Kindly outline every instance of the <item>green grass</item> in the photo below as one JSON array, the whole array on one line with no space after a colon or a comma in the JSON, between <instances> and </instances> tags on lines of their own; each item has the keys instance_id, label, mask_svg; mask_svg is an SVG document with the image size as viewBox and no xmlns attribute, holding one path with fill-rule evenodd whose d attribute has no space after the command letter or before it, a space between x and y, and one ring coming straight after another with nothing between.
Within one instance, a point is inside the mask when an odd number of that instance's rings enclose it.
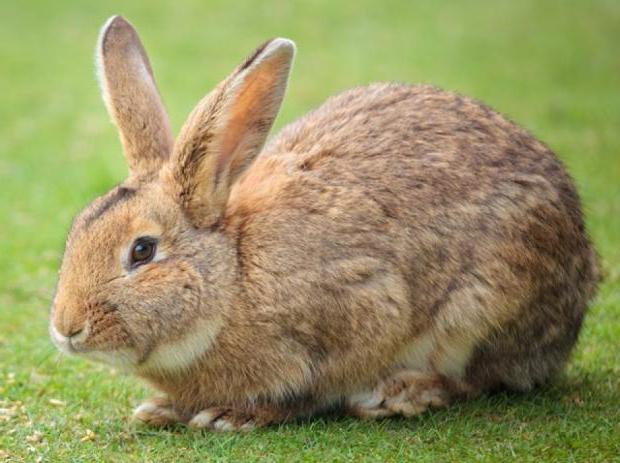
<instances>
[{"instance_id":1,"label":"green grass","mask_svg":"<svg viewBox=\"0 0 620 463\"><path fill-rule=\"evenodd\" d=\"M0 405L0 422L0 461L153 461L199 460L348 461L443 461L470 460L495 461L620 461L620 52L620 4L616 1L391 1L239 2L197 0L185 2L94 2L43 1L1 2L0 55ZM527 395L500 394L424 415L417 419L363 422L330 416L243 435L193 432L182 428L157 432L127 422L129 412L148 392L135 380L82 360L59 358L47 337L47 312L65 236L72 217L87 202L124 178L125 168L116 134L104 110L93 75L93 49L99 27L109 15L119 12L131 19L142 33L176 130L195 102L260 42L270 36L288 36L298 41L299 53L279 127L346 87L381 80L431 82L483 100L526 126L558 152L574 176L583 197L589 230L600 252L606 277L566 374L549 387ZM94 440L81 440L92 429Z\"/></svg>"}]
</instances>

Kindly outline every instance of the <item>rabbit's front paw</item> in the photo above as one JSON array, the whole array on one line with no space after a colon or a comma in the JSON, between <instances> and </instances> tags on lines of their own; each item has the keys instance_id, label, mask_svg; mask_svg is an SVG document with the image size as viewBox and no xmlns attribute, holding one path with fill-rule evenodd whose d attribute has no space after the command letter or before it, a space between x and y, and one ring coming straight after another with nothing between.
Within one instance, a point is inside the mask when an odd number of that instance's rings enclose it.
<instances>
[{"instance_id":1,"label":"rabbit's front paw","mask_svg":"<svg viewBox=\"0 0 620 463\"><path fill-rule=\"evenodd\" d=\"M188 422L188 426L198 429L206 428L216 431L244 431L253 429L256 425L256 421L255 416L245 411L239 411L223 407L212 407L203 410L198 413Z\"/></svg>"},{"instance_id":2,"label":"rabbit's front paw","mask_svg":"<svg viewBox=\"0 0 620 463\"><path fill-rule=\"evenodd\" d=\"M161 427L174 425L180 421L179 416L173 408L171 403L166 397L156 397L148 400L143 403L134 410L133 419L152 426Z\"/></svg>"}]
</instances>

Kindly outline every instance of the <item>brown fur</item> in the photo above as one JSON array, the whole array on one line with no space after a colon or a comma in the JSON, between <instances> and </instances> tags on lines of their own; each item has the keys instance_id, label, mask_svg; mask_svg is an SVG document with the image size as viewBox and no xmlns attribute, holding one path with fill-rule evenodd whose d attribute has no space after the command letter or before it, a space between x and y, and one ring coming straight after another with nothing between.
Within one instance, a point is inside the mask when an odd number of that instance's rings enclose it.
<instances>
[{"instance_id":1,"label":"brown fur","mask_svg":"<svg viewBox=\"0 0 620 463\"><path fill-rule=\"evenodd\" d=\"M68 241L51 319L57 342L70 350L122 364L168 395L166 400L137 410L136 418L152 424L165 424L171 416L195 426L221 430L242 429L312 414L327 407L343 405L358 416L410 415L497 387L525 390L547 380L563 366L576 340L589 299L593 297L599 277L595 253L586 235L575 186L554 154L542 143L491 109L473 100L428 86L377 84L345 91L285 129L260 151L280 105L293 55L292 44L278 39L263 46L197 106L185 125L169 160L163 160L158 175L139 182L131 181L96 201L76 221ZM158 260L130 270L125 261L131 243L140 235L159 238ZM133 126L120 121L120 131L133 131ZM139 138L132 132L123 138Z\"/></svg>"}]
</instances>

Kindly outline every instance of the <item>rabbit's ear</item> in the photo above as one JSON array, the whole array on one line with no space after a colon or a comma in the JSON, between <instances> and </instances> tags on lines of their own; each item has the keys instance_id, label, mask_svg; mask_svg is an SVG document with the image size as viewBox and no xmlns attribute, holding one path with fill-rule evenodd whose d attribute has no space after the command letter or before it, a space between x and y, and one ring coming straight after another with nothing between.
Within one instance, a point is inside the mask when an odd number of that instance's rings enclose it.
<instances>
[{"instance_id":1,"label":"rabbit's ear","mask_svg":"<svg viewBox=\"0 0 620 463\"><path fill-rule=\"evenodd\" d=\"M114 16L107 21L100 33L97 49L97 70L103 98L109 113L120 131L120 136L129 166L131 176L148 177L157 172L172 150L173 140L168 117L158 92L148 58L136 31L130 23L120 16Z\"/></svg>"},{"instance_id":2,"label":"rabbit's ear","mask_svg":"<svg viewBox=\"0 0 620 463\"><path fill-rule=\"evenodd\" d=\"M260 47L222 83L198 104L186 122L176 142L171 160L169 181L174 185L176 194L194 225L198 227L207 227L218 220L226 204L231 186L239 176L252 162L263 146L281 105L295 52L295 44L288 39L278 38L267 42Z\"/></svg>"}]
</instances>

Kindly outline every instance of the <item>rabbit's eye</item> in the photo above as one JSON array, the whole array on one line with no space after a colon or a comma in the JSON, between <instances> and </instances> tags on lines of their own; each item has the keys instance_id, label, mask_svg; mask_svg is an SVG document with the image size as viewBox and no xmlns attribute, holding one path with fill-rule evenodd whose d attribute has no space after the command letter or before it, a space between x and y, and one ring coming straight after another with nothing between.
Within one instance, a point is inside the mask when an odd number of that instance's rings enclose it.
<instances>
[{"instance_id":1,"label":"rabbit's eye","mask_svg":"<svg viewBox=\"0 0 620 463\"><path fill-rule=\"evenodd\" d=\"M130 263L132 266L136 266L144 264L150 262L153 258L155 254L156 248L156 240L152 238L147 237L143 237L137 239L134 243L131 250L130 257Z\"/></svg>"}]
</instances>

